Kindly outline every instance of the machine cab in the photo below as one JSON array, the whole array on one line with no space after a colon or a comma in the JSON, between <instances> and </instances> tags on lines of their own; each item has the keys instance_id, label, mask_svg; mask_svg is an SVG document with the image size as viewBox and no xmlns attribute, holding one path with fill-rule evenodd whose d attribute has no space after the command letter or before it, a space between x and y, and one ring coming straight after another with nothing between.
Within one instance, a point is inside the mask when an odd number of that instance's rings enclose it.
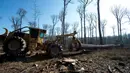
<instances>
[{"instance_id":1,"label":"machine cab","mask_svg":"<svg viewBox=\"0 0 130 73\"><path fill-rule=\"evenodd\" d=\"M29 28L30 32L30 35L32 39L36 39L38 43L42 44L43 43L44 35L46 34L46 30L41 29L37 28L33 28L31 27Z\"/></svg>"}]
</instances>

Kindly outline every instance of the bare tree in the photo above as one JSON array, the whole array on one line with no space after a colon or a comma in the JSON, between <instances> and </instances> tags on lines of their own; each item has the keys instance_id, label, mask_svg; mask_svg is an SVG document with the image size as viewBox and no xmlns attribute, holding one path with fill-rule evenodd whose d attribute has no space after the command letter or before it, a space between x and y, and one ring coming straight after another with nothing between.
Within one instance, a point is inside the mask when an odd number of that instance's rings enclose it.
<instances>
[{"instance_id":1,"label":"bare tree","mask_svg":"<svg viewBox=\"0 0 130 73\"><path fill-rule=\"evenodd\" d=\"M93 13L89 13L91 14L88 14L86 19L87 19L89 26L90 37L92 37L93 34L92 33L94 28L93 23L94 25L94 18Z\"/></svg>"},{"instance_id":2,"label":"bare tree","mask_svg":"<svg viewBox=\"0 0 130 73\"><path fill-rule=\"evenodd\" d=\"M128 22L130 22L130 12L127 11Z\"/></svg>"},{"instance_id":3,"label":"bare tree","mask_svg":"<svg viewBox=\"0 0 130 73\"><path fill-rule=\"evenodd\" d=\"M103 41L101 31L100 18L100 0L97 0L97 7L98 19L98 26L99 32L100 44L103 44Z\"/></svg>"},{"instance_id":4,"label":"bare tree","mask_svg":"<svg viewBox=\"0 0 130 73\"><path fill-rule=\"evenodd\" d=\"M102 35L103 39L105 35L105 27L107 23L107 21L106 20L102 20L101 23Z\"/></svg>"},{"instance_id":5,"label":"bare tree","mask_svg":"<svg viewBox=\"0 0 130 73\"><path fill-rule=\"evenodd\" d=\"M65 25L65 31L64 31L66 35L68 32L69 26L70 24L66 22Z\"/></svg>"},{"instance_id":6,"label":"bare tree","mask_svg":"<svg viewBox=\"0 0 130 73\"><path fill-rule=\"evenodd\" d=\"M56 27L56 35L60 35L61 32L59 31L61 31L60 28L61 27Z\"/></svg>"},{"instance_id":7,"label":"bare tree","mask_svg":"<svg viewBox=\"0 0 130 73\"><path fill-rule=\"evenodd\" d=\"M14 30L16 30L20 28L19 22L19 18L16 17L15 19L15 17L11 17L10 21L12 22L12 25L11 25Z\"/></svg>"},{"instance_id":8,"label":"bare tree","mask_svg":"<svg viewBox=\"0 0 130 73\"><path fill-rule=\"evenodd\" d=\"M81 31L80 33L81 29L77 29L77 37L80 38L81 36ZM81 40L81 42L82 42L82 41Z\"/></svg>"},{"instance_id":9,"label":"bare tree","mask_svg":"<svg viewBox=\"0 0 130 73\"><path fill-rule=\"evenodd\" d=\"M72 29L73 31L77 31L77 30L79 23L78 22L74 22L72 25Z\"/></svg>"},{"instance_id":10,"label":"bare tree","mask_svg":"<svg viewBox=\"0 0 130 73\"><path fill-rule=\"evenodd\" d=\"M107 23L107 21L106 20L102 20L101 23L101 29L103 40L103 44L106 44L105 31L105 27Z\"/></svg>"},{"instance_id":11,"label":"bare tree","mask_svg":"<svg viewBox=\"0 0 130 73\"><path fill-rule=\"evenodd\" d=\"M90 4L92 1L93 0L79 0L79 1L81 4L83 8L83 12L84 22L84 43L86 43L86 26L85 28L86 22L86 6Z\"/></svg>"},{"instance_id":12,"label":"bare tree","mask_svg":"<svg viewBox=\"0 0 130 73\"><path fill-rule=\"evenodd\" d=\"M126 15L128 19L125 23L130 23L130 11L128 10L127 9Z\"/></svg>"},{"instance_id":13,"label":"bare tree","mask_svg":"<svg viewBox=\"0 0 130 73\"><path fill-rule=\"evenodd\" d=\"M47 30L49 28L48 24L43 24L42 28L43 26L43 29Z\"/></svg>"},{"instance_id":14,"label":"bare tree","mask_svg":"<svg viewBox=\"0 0 130 73\"><path fill-rule=\"evenodd\" d=\"M62 25L63 21L63 10L59 12L59 19Z\"/></svg>"},{"instance_id":15,"label":"bare tree","mask_svg":"<svg viewBox=\"0 0 130 73\"><path fill-rule=\"evenodd\" d=\"M39 28L39 24L38 20L39 22L39 17L41 14L39 8L38 10L37 0L33 0L33 13L34 11L33 16L34 19L33 22L34 23L36 24L34 25L35 27L38 26Z\"/></svg>"},{"instance_id":16,"label":"bare tree","mask_svg":"<svg viewBox=\"0 0 130 73\"><path fill-rule=\"evenodd\" d=\"M52 15L51 17L53 25L52 26L52 37L54 34L55 25L58 23L58 20L59 22L58 15Z\"/></svg>"},{"instance_id":17,"label":"bare tree","mask_svg":"<svg viewBox=\"0 0 130 73\"><path fill-rule=\"evenodd\" d=\"M116 42L115 33L115 26L114 25L110 28L112 28L113 38L114 36L113 40L113 44L114 43Z\"/></svg>"},{"instance_id":18,"label":"bare tree","mask_svg":"<svg viewBox=\"0 0 130 73\"><path fill-rule=\"evenodd\" d=\"M59 19L61 23L61 30L63 30L63 9L59 14ZM62 34L62 31L61 32Z\"/></svg>"},{"instance_id":19,"label":"bare tree","mask_svg":"<svg viewBox=\"0 0 130 73\"><path fill-rule=\"evenodd\" d=\"M81 29L81 42L83 42L82 37L83 39L83 28L82 30L83 26L82 24L83 20L83 7L81 5L77 7L77 11L79 15L80 19Z\"/></svg>"},{"instance_id":20,"label":"bare tree","mask_svg":"<svg viewBox=\"0 0 130 73\"><path fill-rule=\"evenodd\" d=\"M31 27L36 27L36 22L32 21L33 22L28 22L28 25Z\"/></svg>"},{"instance_id":21,"label":"bare tree","mask_svg":"<svg viewBox=\"0 0 130 73\"><path fill-rule=\"evenodd\" d=\"M19 8L17 12L17 15L19 16L15 17L12 16L10 20L12 22L12 26L14 29L15 30L21 28L23 19L25 16L27 12L25 12L27 11L22 8Z\"/></svg>"},{"instance_id":22,"label":"bare tree","mask_svg":"<svg viewBox=\"0 0 130 73\"><path fill-rule=\"evenodd\" d=\"M93 24L95 31L95 42L97 45L97 17L95 13L94 15L94 26Z\"/></svg>"},{"instance_id":23,"label":"bare tree","mask_svg":"<svg viewBox=\"0 0 130 73\"><path fill-rule=\"evenodd\" d=\"M66 30L65 31L66 24L65 26L66 22L65 24L65 18L67 11L66 10L69 3L71 3L71 0L63 0L63 9L60 13L59 16L60 20L62 23L62 28L61 26L62 30L62 35L64 35L64 34ZM63 44L65 45L65 40L63 36Z\"/></svg>"},{"instance_id":24,"label":"bare tree","mask_svg":"<svg viewBox=\"0 0 130 73\"><path fill-rule=\"evenodd\" d=\"M88 44L89 42L90 38L89 40L90 35L90 31L88 30L90 30L89 26L85 27L88 29L86 29L88 34L87 38L88 36L87 41Z\"/></svg>"},{"instance_id":25,"label":"bare tree","mask_svg":"<svg viewBox=\"0 0 130 73\"><path fill-rule=\"evenodd\" d=\"M62 35L64 35L65 26L65 22L66 10L69 3L71 3L71 0L63 0L64 5L63 10L63 15L62 28Z\"/></svg>"},{"instance_id":26,"label":"bare tree","mask_svg":"<svg viewBox=\"0 0 130 73\"><path fill-rule=\"evenodd\" d=\"M51 39L52 37L52 25L48 25L48 34Z\"/></svg>"},{"instance_id":27,"label":"bare tree","mask_svg":"<svg viewBox=\"0 0 130 73\"><path fill-rule=\"evenodd\" d=\"M27 24L31 27L37 27L37 25L39 29L39 17L41 14L39 9L38 8L37 1L39 0L33 0L33 9L32 7L33 13L33 21L27 22L30 24Z\"/></svg>"},{"instance_id":28,"label":"bare tree","mask_svg":"<svg viewBox=\"0 0 130 73\"><path fill-rule=\"evenodd\" d=\"M62 10L59 14L59 19L61 23L61 34L64 35L64 33L67 33L68 31L69 24L67 23L64 24L63 20L64 18L64 10ZM66 43L65 38L63 37L62 44L65 45ZM67 13L68 12L65 12L65 16ZM64 45L63 47L65 47Z\"/></svg>"},{"instance_id":29,"label":"bare tree","mask_svg":"<svg viewBox=\"0 0 130 73\"><path fill-rule=\"evenodd\" d=\"M89 30L87 31L90 33L87 33L91 36L89 36L90 40L88 39L90 42L91 44L93 40L92 41L94 34L94 30L95 26L94 25L95 21L93 20L95 20L95 16L94 13L89 13L91 14L88 14L86 19L87 19L89 26L88 25Z\"/></svg>"},{"instance_id":30,"label":"bare tree","mask_svg":"<svg viewBox=\"0 0 130 73\"><path fill-rule=\"evenodd\" d=\"M25 16L27 12L25 9L21 8L20 7L17 13L18 14L20 23L19 24L21 29L22 25L22 21Z\"/></svg>"},{"instance_id":31,"label":"bare tree","mask_svg":"<svg viewBox=\"0 0 130 73\"><path fill-rule=\"evenodd\" d=\"M115 36L115 26L113 26L111 27L113 32L113 36Z\"/></svg>"},{"instance_id":32,"label":"bare tree","mask_svg":"<svg viewBox=\"0 0 130 73\"><path fill-rule=\"evenodd\" d=\"M68 4L71 3L71 0L63 0L63 11L61 12L62 14L62 35L64 35L65 31L65 20L66 14L67 10L66 12ZM63 45L65 45L65 40L63 36Z\"/></svg>"},{"instance_id":33,"label":"bare tree","mask_svg":"<svg viewBox=\"0 0 130 73\"><path fill-rule=\"evenodd\" d=\"M123 17L127 14L127 9L122 7L119 5L120 6L115 6L111 7L111 11L114 16L115 16L117 23L118 36L118 40L120 38L119 42L120 41L122 41L122 21Z\"/></svg>"}]
</instances>

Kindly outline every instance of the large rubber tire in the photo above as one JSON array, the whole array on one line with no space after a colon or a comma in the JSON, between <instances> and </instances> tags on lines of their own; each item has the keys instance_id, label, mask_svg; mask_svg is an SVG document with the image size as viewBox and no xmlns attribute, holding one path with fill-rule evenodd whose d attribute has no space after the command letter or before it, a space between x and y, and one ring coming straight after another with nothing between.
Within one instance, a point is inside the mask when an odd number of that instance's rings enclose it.
<instances>
[{"instance_id":1,"label":"large rubber tire","mask_svg":"<svg viewBox=\"0 0 130 73\"><path fill-rule=\"evenodd\" d=\"M68 46L70 46L68 48L70 52L75 51L79 51L81 48L81 43L77 40L73 41L72 40Z\"/></svg>"},{"instance_id":2,"label":"large rubber tire","mask_svg":"<svg viewBox=\"0 0 130 73\"><path fill-rule=\"evenodd\" d=\"M25 56L28 50L27 51L27 46L26 42L23 38L16 36L13 37L5 41L5 43L3 45L3 50L7 55L12 56L20 56L18 57L22 56L21 57Z\"/></svg>"},{"instance_id":3,"label":"large rubber tire","mask_svg":"<svg viewBox=\"0 0 130 73\"><path fill-rule=\"evenodd\" d=\"M61 46L59 46L55 44L50 44L52 45L49 45L47 49L47 53L51 58L60 57L62 56L62 51L60 47Z\"/></svg>"}]
</instances>

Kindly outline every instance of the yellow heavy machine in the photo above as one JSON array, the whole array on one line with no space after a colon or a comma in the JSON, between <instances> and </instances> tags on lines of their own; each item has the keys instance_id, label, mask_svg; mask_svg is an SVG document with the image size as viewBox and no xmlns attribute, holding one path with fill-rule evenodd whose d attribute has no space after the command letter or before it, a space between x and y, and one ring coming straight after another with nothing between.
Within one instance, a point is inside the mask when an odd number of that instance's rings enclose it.
<instances>
[{"instance_id":1,"label":"yellow heavy machine","mask_svg":"<svg viewBox=\"0 0 130 73\"><path fill-rule=\"evenodd\" d=\"M56 42L60 43L64 48L65 48L65 45L64 44L61 44L63 42L63 39L65 39L67 37L68 39L65 41L67 45L67 47L69 51L79 51L81 49L81 43L80 40L79 40L75 36L78 33L75 31L73 33L70 33L71 34L57 35L55 40ZM68 37L69 37L69 38Z\"/></svg>"},{"instance_id":2,"label":"yellow heavy machine","mask_svg":"<svg viewBox=\"0 0 130 73\"><path fill-rule=\"evenodd\" d=\"M41 29L37 28L27 27L27 26L13 31L9 33L7 33L8 31L5 27L6 33L2 35L0 35L0 39L1 37L3 41L3 50L5 53L6 54L10 56L26 56L27 52L31 52L29 53L36 52L38 50L42 50L46 52L49 56L54 57L58 56L63 53L62 52L60 45L55 42L48 41L44 42L43 43L44 39L44 35L46 34L46 30Z\"/></svg>"}]
</instances>

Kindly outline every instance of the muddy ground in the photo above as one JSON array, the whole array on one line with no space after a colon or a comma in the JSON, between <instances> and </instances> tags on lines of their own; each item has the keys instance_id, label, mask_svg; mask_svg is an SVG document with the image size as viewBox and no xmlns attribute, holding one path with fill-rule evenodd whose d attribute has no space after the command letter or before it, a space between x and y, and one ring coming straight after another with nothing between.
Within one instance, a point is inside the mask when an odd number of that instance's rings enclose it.
<instances>
[{"instance_id":1,"label":"muddy ground","mask_svg":"<svg viewBox=\"0 0 130 73\"><path fill-rule=\"evenodd\" d=\"M70 55L64 55L64 57L62 58L48 58L47 56L43 55L38 55L30 57L24 58L19 58L14 60L10 60L4 59L3 62L1 61L0 66L0 73L60 73L60 69L62 68L57 66L59 61L66 57L67 58L76 59L77 61L74 66L75 70L82 73L130 73L130 49L120 48L114 48L112 49L98 50L86 52L74 54L69 56ZM2 60L2 58L0 59Z\"/></svg>"}]
</instances>

